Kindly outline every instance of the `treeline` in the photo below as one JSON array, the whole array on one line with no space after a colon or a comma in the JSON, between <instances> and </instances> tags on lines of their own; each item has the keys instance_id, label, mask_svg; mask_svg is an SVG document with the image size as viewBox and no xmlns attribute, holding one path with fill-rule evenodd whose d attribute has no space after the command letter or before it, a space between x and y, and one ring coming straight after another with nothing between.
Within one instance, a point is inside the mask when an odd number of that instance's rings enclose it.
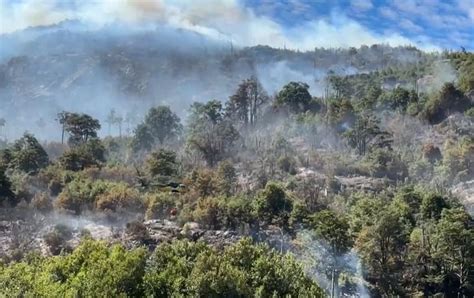
<instances>
[{"instance_id":1,"label":"treeline","mask_svg":"<svg viewBox=\"0 0 474 298\"><path fill-rule=\"evenodd\" d=\"M67 112L57 115L64 144L51 143L42 145L29 133L0 151L0 197L4 206L24 207L47 213L53 210L78 215L86 213L104 213L113 221L127 212L138 213L147 218L167 218L182 224L196 222L208 229L230 229L252 237L262 230L275 227L298 243L302 231L311 235L303 248L321 242L311 262L305 262L305 269L333 282L324 290L331 295L356 295L358 282L354 267L344 261L352 251L359 255L368 291L375 296L473 296L474 235L471 216L447 188L473 179L474 140L469 130L456 128L445 135L444 143L424 137L420 131L444 126L446 118L456 114L465 122L472 123L472 102L469 98L472 87L465 79L446 84L430 94L406 87L382 88L384 71L365 75L328 77L328 88L324 97L312 97L307 83L289 82L274 97L267 94L256 77L243 80L226 103L216 100L191 105L186 124L166 105L151 108L131 136L97 138L101 123L89 115ZM87 242L67 256L66 238L59 229L47 237L51 254L66 254L48 259L36 258L4 266L3 281L10 289L27 289L31 293L86 294L95 289L104 289L104 295L134 294L210 296L221 294L236 296L306 295L319 292L294 263L263 248L244 242L221 253L200 244L170 244L157 249L156 258L163 254L160 265L151 269L153 257L140 250L127 251L119 247L107 248L102 244ZM97 266L114 261L119 269L126 265L115 257L115 250L122 257L145 263L136 277ZM451 53L461 78L467 78L472 53ZM111 279L109 284L87 284L83 278L89 270L102 273ZM257 258L237 264L231 253L236 247ZM76 264L75 258L85 249L98 250L89 257L81 257L78 267L50 271L66 264ZM166 249L184 253L168 259ZM5 262L22 259L21 255L4 257ZM255 273L253 265L258 267L269 274L264 276ZM394 69L389 73L400 80L400 72ZM114 114L109 123L121 123ZM137 239L146 244L146 234ZM184 265L181 258L194 260ZM361 179L361 183L353 183L354 178Z\"/></svg>"}]
</instances>

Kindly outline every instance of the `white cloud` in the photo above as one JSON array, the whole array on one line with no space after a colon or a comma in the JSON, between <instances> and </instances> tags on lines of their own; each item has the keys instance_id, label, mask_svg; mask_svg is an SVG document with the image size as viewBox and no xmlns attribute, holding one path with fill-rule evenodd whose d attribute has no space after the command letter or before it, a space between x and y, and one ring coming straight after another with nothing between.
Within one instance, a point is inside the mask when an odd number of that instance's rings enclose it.
<instances>
[{"instance_id":1,"label":"white cloud","mask_svg":"<svg viewBox=\"0 0 474 298\"><path fill-rule=\"evenodd\" d=\"M373 8L373 5L371 0L351 0L351 6L355 9L359 11L367 11Z\"/></svg>"},{"instance_id":2,"label":"white cloud","mask_svg":"<svg viewBox=\"0 0 474 298\"><path fill-rule=\"evenodd\" d=\"M384 17L390 20L394 20L398 18L398 14L397 13L394 9L387 7L382 7L380 8L379 9L379 13Z\"/></svg>"},{"instance_id":3,"label":"white cloud","mask_svg":"<svg viewBox=\"0 0 474 298\"><path fill-rule=\"evenodd\" d=\"M334 21L316 20L304 23L295 28L286 28L268 17L256 14L252 9L242 6L238 0L202 0L198 1L184 0L94 0L86 1L76 0L70 8L63 6L57 6L58 0L26 0L20 4L11 5L4 0L0 0L0 17L2 21L1 32L9 32L31 26L53 24L68 18L76 18L85 22L101 25L115 21L120 21L133 24L154 23L159 22L168 24L176 27L195 31L217 39L231 39L239 45L248 46L260 44L265 44L276 47L281 47L285 45L289 48L308 50L318 47L342 47L366 45L377 43L387 43L394 46L411 44L422 48L433 49L433 45L428 42L422 44L416 43L405 37L395 33L377 34L357 22L342 15L333 16ZM292 1L294 6L304 10L299 1ZM369 1L355 1L367 8Z\"/></svg>"},{"instance_id":4,"label":"white cloud","mask_svg":"<svg viewBox=\"0 0 474 298\"><path fill-rule=\"evenodd\" d=\"M470 18L472 24L473 22L474 24L474 0L459 0L458 3L459 9L462 11Z\"/></svg>"},{"instance_id":5,"label":"white cloud","mask_svg":"<svg viewBox=\"0 0 474 298\"><path fill-rule=\"evenodd\" d=\"M55 9L55 1L43 0L32 0L21 2L12 2L8 0L0 0L0 33L10 32L32 26L37 26L54 24L63 20L69 17L73 17L73 13L70 11L59 11Z\"/></svg>"},{"instance_id":6,"label":"white cloud","mask_svg":"<svg viewBox=\"0 0 474 298\"><path fill-rule=\"evenodd\" d=\"M443 29L447 28L452 29L468 29L472 30L472 24L474 21L474 0L457 0L457 4L446 1L444 2L437 0L392 0L392 4L390 9L394 10L405 18L409 18L413 21L414 18L421 18L432 26ZM388 8L380 11L383 14L390 14ZM396 20L393 17L392 20Z\"/></svg>"},{"instance_id":7,"label":"white cloud","mask_svg":"<svg viewBox=\"0 0 474 298\"><path fill-rule=\"evenodd\" d=\"M411 32L422 32L423 30L424 29L420 26L412 22L411 20L407 19L402 19L399 24L402 28L407 30Z\"/></svg>"}]
</instances>

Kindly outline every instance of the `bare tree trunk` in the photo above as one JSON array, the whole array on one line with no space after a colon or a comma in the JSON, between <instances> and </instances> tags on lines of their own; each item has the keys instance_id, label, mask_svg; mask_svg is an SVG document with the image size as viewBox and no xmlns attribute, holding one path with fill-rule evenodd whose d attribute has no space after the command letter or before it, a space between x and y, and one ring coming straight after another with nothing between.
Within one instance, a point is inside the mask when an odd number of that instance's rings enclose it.
<instances>
[{"instance_id":1,"label":"bare tree trunk","mask_svg":"<svg viewBox=\"0 0 474 298\"><path fill-rule=\"evenodd\" d=\"M64 144L64 136L65 132L64 125L62 126L62 130L61 143Z\"/></svg>"},{"instance_id":2,"label":"bare tree trunk","mask_svg":"<svg viewBox=\"0 0 474 298\"><path fill-rule=\"evenodd\" d=\"M331 293L330 297L333 298L334 298L335 284L335 271L336 270L332 269L331 276Z\"/></svg>"}]
</instances>

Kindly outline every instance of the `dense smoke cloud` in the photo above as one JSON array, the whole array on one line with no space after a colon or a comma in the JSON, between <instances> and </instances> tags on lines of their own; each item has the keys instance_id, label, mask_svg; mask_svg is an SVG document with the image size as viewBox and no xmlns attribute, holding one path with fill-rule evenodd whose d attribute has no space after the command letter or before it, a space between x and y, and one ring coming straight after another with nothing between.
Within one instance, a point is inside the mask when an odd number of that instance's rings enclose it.
<instances>
[{"instance_id":1,"label":"dense smoke cloud","mask_svg":"<svg viewBox=\"0 0 474 298\"><path fill-rule=\"evenodd\" d=\"M318 47L356 47L366 44L385 43L393 46L404 45L415 45L427 50L434 50L438 48L427 42L417 43L397 33L387 32L383 34L376 34L356 21L348 18L343 13L333 13L328 20L324 19L312 20L291 28L284 28L281 24L266 16L256 14L253 9L244 6L239 0L204 0L200 1L178 0L109 0L91 1L27 0L17 3L11 3L6 0L0 0L0 33L7 33L33 26L45 25L52 25L68 19L76 19L92 26L100 26L116 22L124 22L131 26L140 26L163 24L196 32L217 40L231 40L240 46L251 46L259 44L263 44L275 47L286 47L295 49L308 50Z\"/></svg>"}]
</instances>

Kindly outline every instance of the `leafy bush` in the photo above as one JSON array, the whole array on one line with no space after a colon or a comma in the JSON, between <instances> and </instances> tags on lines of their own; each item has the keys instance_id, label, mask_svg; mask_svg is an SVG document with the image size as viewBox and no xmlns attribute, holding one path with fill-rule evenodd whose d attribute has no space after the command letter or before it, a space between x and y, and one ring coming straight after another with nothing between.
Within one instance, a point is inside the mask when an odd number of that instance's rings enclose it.
<instances>
[{"instance_id":1,"label":"leafy bush","mask_svg":"<svg viewBox=\"0 0 474 298\"><path fill-rule=\"evenodd\" d=\"M444 149L445 153L442 162L445 167L447 171L447 178L451 180L462 181L470 180L474 175L474 138L465 138L458 142L447 142Z\"/></svg>"},{"instance_id":2,"label":"leafy bush","mask_svg":"<svg viewBox=\"0 0 474 298\"><path fill-rule=\"evenodd\" d=\"M80 214L83 210L97 210L106 211L104 210L118 211L122 209L141 210L143 206L140 195L137 190L131 188L126 184L123 183L109 182L101 180L93 180L79 176L76 176L62 191L59 195L55 203L56 208L64 209L72 211L76 214Z\"/></svg>"},{"instance_id":3,"label":"leafy bush","mask_svg":"<svg viewBox=\"0 0 474 298\"><path fill-rule=\"evenodd\" d=\"M314 282L305 276L302 269L292 257L280 255L270 250L265 245L252 245L249 239L245 239L219 253L213 249L201 243L178 242L159 246L152 256L144 278L145 294L149 296L162 296L173 297L182 295L196 297L275 297L291 296L322 297L323 293Z\"/></svg>"},{"instance_id":4,"label":"leafy bush","mask_svg":"<svg viewBox=\"0 0 474 298\"><path fill-rule=\"evenodd\" d=\"M365 160L367 165L370 172L373 177L383 178L386 177L390 179L397 180L401 180L408 175L408 170L406 166L400 158L392 151L385 149L379 148L371 151Z\"/></svg>"},{"instance_id":5,"label":"leafy bush","mask_svg":"<svg viewBox=\"0 0 474 298\"><path fill-rule=\"evenodd\" d=\"M85 240L70 254L49 258L34 258L11 264L0 268L0 295L12 296L59 297L81 296L88 297L138 297L142 296L153 297L282 297L324 297L323 292L310 278L306 277L302 268L291 256L279 254L262 245L254 245L247 238L229 247L223 251L218 251L202 243L179 241L158 246L153 254L149 257L144 249L127 250L121 245L108 246L101 242Z\"/></svg>"},{"instance_id":6,"label":"leafy bush","mask_svg":"<svg viewBox=\"0 0 474 298\"><path fill-rule=\"evenodd\" d=\"M107 210L116 211L125 209L129 211L133 211L142 210L143 206L139 192L135 189L130 187L124 183L108 183L108 187L106 191L102 193L98 194L95 200L95 209L103 211Z\"/></svg>"},{"instance_id":7,"label":"leafy bush","mask_svg":"<svg viewBox=\"0 0 474 298\"><path fill-rule=\"evenodd\" d=\"M57 255L63 251L69 251L72 249L68 246L66 241L70 239L72 236L71 230L67 226L63 225L56 225L52 231L44 235L43 239L48 247L52 255Z\"/></svg>"},{"instance_id":8,"label":"leafy bush","mask_svg":"<svg viewBox=\"0 0 474 298\"><path fill-rule=\"evenodd\" d=\"M446 83L443 87L441 91L437 95L430 98L425 104L425 106L422 112L422 116L432 124L436 124L441 122L447 117L454 112L463 112L471 108L472 108L472 104L468 98L451 83Z\"/></svg>"},{"instance_id":9,"label":"leafy bush","mask_svg":"<svg viewBox=\"0 0 474 298\"><path fill-rule=\"evenodd\" d=\"M206 227L210 229L218 229L222 228L222 224L224 220L225 214L225 210L222 203L221 199L213 197L205 197L207 198L202 198L198 201L196 206L192 214L194 220L202 224Z\"/></svg>"},{"instance_id":10,"label":"leafy bush","mask_svg":"<svg viewBox=\"0 0 474 298\"><path fill-rule=\"evenodd\" d=\"M147 194L144 199L146 206L146 212L145 214L147 219L165 218L170 216L173 210L177 207L178 199L176 195L164 193L155 193L151 194Z\"/></svg>"},{"instance_id":11,"label":"leafy bush","mask_svg":"<svg viewBox=\"0 0 474 298\"><path fill-rule=\"evenodd\" d=\"M256 210L259 218L267 222L267 223L276 222L284 224L288 219L292 210L292 202L287 196L285 192L282 187L275 183L271 183L273 182L267 184L265 188L262 192L257 199L256 204Z\"/></svg>"},{"instance_id":12,"label":"leafy bush","mask_svg":"<svg viewBox=\"0 0 474 298\"><path fill-rule=\"evenodd\" d=\"M176 176L178 168L176 158L176 154L175 152L163 149L159 149L159 150L151 153L146 161L147 171L153 176Z\"/></svg>"},{"instance_id":13,"label":"leafy bush","mask_svg":"<svg viewBox=\"0 0 474 298\"><path fill-rule=\"evenodd\" d=\"M59 158L59 163L65 170L78 171L83 170L89 167L100 167L105 161L105 149L103 145L99 139L93 138L84 143L81 143L67 151Z\"/></svg>"}]
</instances>

